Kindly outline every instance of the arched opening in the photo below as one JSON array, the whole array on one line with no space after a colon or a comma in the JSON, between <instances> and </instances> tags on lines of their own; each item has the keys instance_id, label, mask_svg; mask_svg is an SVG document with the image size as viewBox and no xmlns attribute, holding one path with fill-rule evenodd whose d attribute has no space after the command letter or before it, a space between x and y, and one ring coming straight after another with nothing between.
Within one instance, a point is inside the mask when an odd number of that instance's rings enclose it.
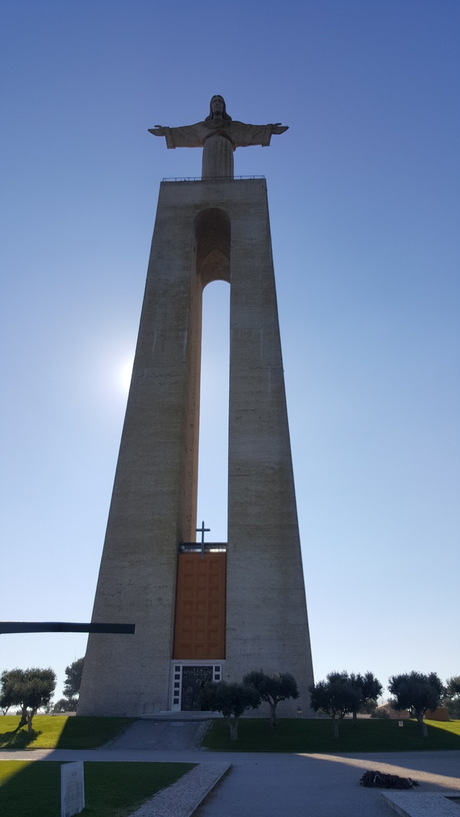
<instances>
[{"instance_id":1,"label":"arched opening","mask_svg":"<svg viewBox=\"0 0 460 817\"><path fill-rule=\"evenodd\" d=\"M204 680L220 680L226 652L226 563L227 521L229 378L229 300L230 256L230 223L225 211L211 208L199 213L195 221L195 273L191 289L188 384L185 457L184 506L189 513L182 528L192 535L180 543L178 552L173 650L173 666L172 707L176 709L198 709L199 702L196 692ZM207 530L204 547L197 547L196 541L201 542L201 535L195 531L203 520Z\"/></svg>"},{"instance_id":2,"label":"arched opening","mask_svg":"<svg viewBox=\"0 0 460 817\"><path fill-rule=\"evenodd\" d=\"M229 341L230 277L230 220L226 212L217 208L209 208L199 213L195 222L197 272L203 285L200 402L197 515L197 527L204 520L210 531L207 535L207 542L227 542L228 432L229 384Z\"/></svg>"},{"instance_id":3,"label":"arched opening","mask_svg":"<svg viewBox=\"0 0 460 817\"><path fill-rule=\"evenodd\" d=\"M206 286L203 295L203 310L199 444L197 526L204 520L210 532L206 534L206 541L215 542L227 542L228 430L229 390L229 333L230 287L224 281L216 281Z\"/></svg>"},{"instance_id":4,"label":"arched opening","mask_svg":"<svg viewBox=\"0 0 460 817\"><path fill-rule=\"evenodd\" d=\"M211 281L221 280L230 282L230 221L225 211L217 208L210 208L200 212L196 218L195 225L195 230L197 253L197 270L201 278L203 287Z\"/></svg>"}]
</instances>

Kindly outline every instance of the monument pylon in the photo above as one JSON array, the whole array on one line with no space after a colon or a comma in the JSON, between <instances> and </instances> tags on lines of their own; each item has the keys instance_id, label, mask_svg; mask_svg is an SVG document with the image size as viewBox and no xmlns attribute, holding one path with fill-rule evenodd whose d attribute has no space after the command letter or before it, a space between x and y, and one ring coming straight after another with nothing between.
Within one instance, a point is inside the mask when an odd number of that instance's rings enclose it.
<instances>
[{"instance_id":1,"label":"monument pylon","mask_svg":"<svg viewBox=\"0 0 460 817\"><path fill-rule=\"evenodd\" d=\"M213 96L209 116L202 122L178 128L155 127L150 133L165 138L167 147L203 147L202 179L161 183L134 365L93 612L93 621L133 621L136 634L116 642L103 635L89 636L80 696L79 714L133 716L163 711L199 708L199 687L205 680L241 681L245 673L262 668L266 673L289 672L296 678L301 698L280 704L280 715L293 716L300 705L304 715L309 711L309 689L313 676L283 374L266 187L264 178L233 178L233 153L239 147L270 144L271 136L288 130L279 124L255 126L230 119L222 96ZM215 279L230 283L230 370L228 492L228 542L208 543L196 541L196 518L201 342L202 288Z\"/></svg>"}]
</instances>

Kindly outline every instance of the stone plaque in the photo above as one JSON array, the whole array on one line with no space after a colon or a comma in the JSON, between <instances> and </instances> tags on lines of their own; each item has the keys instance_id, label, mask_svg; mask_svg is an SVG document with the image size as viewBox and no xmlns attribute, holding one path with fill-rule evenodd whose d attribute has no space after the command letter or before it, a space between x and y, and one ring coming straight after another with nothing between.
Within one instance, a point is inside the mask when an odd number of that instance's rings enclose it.
<instances>
[{"instance_id":1,"label":"stone plaque","mask_svg":"<svg viewBox=\"0 0 460 817\"><path fill-rule=\"evenodd\" d=\"M73 815L79 814L85 807L84 782L84 763L81 761L61 764L61 817L73 817Z\"/></svg>"}]
</instances>

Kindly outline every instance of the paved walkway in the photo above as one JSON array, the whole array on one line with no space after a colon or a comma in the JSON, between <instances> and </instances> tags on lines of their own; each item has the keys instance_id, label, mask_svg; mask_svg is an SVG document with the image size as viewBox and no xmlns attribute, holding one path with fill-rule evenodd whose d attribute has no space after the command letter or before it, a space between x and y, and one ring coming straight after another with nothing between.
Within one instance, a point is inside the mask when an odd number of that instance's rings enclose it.
<instances>
[{"instance_id":1,"label":"paved walkway","mask_svg":"<svg viewBox=\"0 0 460 817\"><path fill-rule=\"evenodd\" d=\"M259 755L233 756L232 769L199 810L196 817L265 817L298 817L303 814L317 817L391 817L392 811L384 801L380 790L360 787L359 780L364 770L375 769L418 780L421 785L409 793L415 798L429 791L457 791L460 795L460 752L420 753L411 754L365 755ZM434 812L429 817L438 817Z\"/></svg>"},{"instance_id":2,"label":"paved walkway","mask_svg":"<svg viewBox=\"0 0 460 817\"><path fill-rule=\"evenodd\" d=\"M0 759L33 759L65 761L77 760L100 761L148 761L191 762L203 764L203 772L223 771L221 764L231 764L230 771L210 794L195 814L200 817L298 817L305 814L314 817L389 817L393 814L383 800L380 790L362 788L358 782L365 769L377 769L420 781L421 787L410 791L414 799L425 792L460 792L460 751L338 755L210 752L203 750L149 750L105 748L97 750L47 750L0 752ZM191 814L196 806L196 791L193 791L194 805L176 803L171 813L176 817L184 817ZM149 817L164 817L169 812L164 808L148 812ZM207 765L214 764L214 770Z\"/></svg>"},{"instance_id":3,"label":"paved walkway","mask_svg":"<svg viewBox=\"0 0 460 817\"><path fill-rule=\"evenodd\" d=\"M139 750L149 750L174 751L199 748L203 737L209 725L209 720L182 720L176 719L168 721L164 720L142 719L135 722L109 745L110 751Z\"/></svg>"},{"instance_id":4,"label":"paved walkway","mask_svg":"<svg viewBox=\"0 0 460 817\"><path fill-rule=\"evenodd\" d=\"M407 794L414 800L429 792L460 792L460 751L368 754L296 754L211 752L198 748L207 721L177 719L168 722L150 719L137 721L124 734L102 749L86 750L58 750L0 751L0 760L11 760L147 762L192 762L200 765L167 790L160 793L137 812L135 817L189 817L192 813L200 817L300 817L391 817L392 813L380 790L361 787L358 781L365 770L374 769L418 780L421 785ZM426 812L428 817L437 817L437 813Z\"/></svg>"}]
</instances>

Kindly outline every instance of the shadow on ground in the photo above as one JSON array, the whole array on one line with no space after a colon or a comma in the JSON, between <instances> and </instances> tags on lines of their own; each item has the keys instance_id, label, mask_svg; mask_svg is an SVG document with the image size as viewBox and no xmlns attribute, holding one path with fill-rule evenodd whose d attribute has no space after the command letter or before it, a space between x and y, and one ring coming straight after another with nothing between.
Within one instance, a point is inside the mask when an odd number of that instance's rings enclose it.
<instances>
[{"instance_id":1,"label":"shadow on ground","mask_svg":"<svg viewBox=\"0 0 460 817\"><path fill-rule=\"evenodd\" d=\"M0 734L0 748L8 750L16 750L26 749L41 733L41 731L32 730L32 732L29 732L25 729L17 727L15 730L10 731Z\"/></svg>"},{"instance_id":2,"label":"shadow on ground","mask_svg":"<svg viewBox=\"0 0 460 817\"><path fill-rule=\"evenodd\" d=\"M82 815L108 817L131 814L147 799L151 798L160 790L173 784L184 774L193 769L193 764L185 763L134 763L84 762L85 790L87 806ZM62 763L57 761L35 762L25 762L7 761L0 764L0 813L6 817L17 814L21 817L60 817L61 812L60 793L60 772Z\"/></svg>"}]
</instances>

